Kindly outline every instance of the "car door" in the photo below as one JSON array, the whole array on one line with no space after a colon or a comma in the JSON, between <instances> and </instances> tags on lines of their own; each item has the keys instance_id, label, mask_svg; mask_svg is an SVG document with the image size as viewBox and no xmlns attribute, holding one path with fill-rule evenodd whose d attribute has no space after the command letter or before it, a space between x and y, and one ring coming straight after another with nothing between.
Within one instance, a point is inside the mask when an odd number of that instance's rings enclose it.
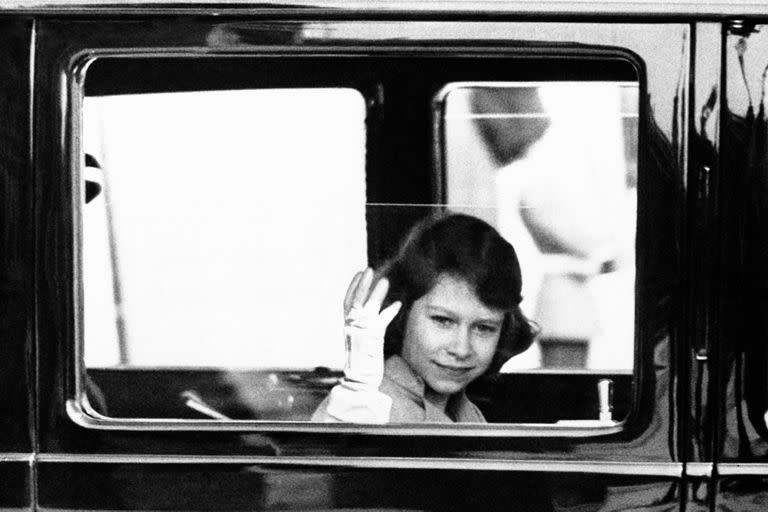
<instances>
[{"instance_id":1,"label":"car door","mask_svg":"<svg viewBox=\"0 0 768 512\"><path fill-rule=\"evenodd\" d=\"M765 457L768 432L766 424L766 328L763 311L765 301L766 195L766 119L765 114L766 26L757 18L726 24L722 35L724 78L723 113L721 117L720 202L723 235L721 285L716 329L719 347L716 353L718 369L713 375L713 399L710 418L715 451L715 509L759 510L768 504Z\"/></svg>"},{"instance_id":2,"label":"car door","mask_svg":"<svg viewBox=\"0 0 768 512\"><path fill-rule=\"evenodd\" d=\"M39 445L36 467L37 505L50 509L319 509L346 508L556 510L600 508L676 509L688 500L689 420L679 386L687 377L690 326L684 312L690 298L680 278L686 265L686 131L689 121L691 25L678 22L477 19L465 13L445 22L438 14L377 16L361 11L313 13L300 10L181 11L138 8L125 18L96 10L73 17L50 15L37 20L35 50L35 213ZM254 100L255 112L239 94L232 115L247 111L254 132L286 147L287 175L260 187L237 180L234 166L212 177L188 174L173 165L230 127L208 122L201 138L170 158L163 157L165 118L205 112L209 96L216 114L222 91L335 90L352 91L350 131L316 134L324 142L351 141L355 185L354 218L367 227L349 259L378 265L392 250L409 225L426 211L467 207L452 180L477 179L477 165L454 167L467 152L509 154L510 142L489 142L498 126L484 121L541 118L538 110L500 108L519 91L554 85L589 86L615 99L611 133L633 143L614 154L621 166L620 192L637 205L622 233L630 242L632 277L622 293L630 315L621 372L606 366L585 367L584 343L594 335L544 322L550 341L540 347L544 365L513 369L475 389L491 423L460 425L380 425L318 424L307 420L314 406L340 375L339 369L287 359L307 353L312 335L252 338L264 350L285 345L282 362L239 368L244 352L221 350L229 361L211 364L216 351L193 360L189 347L225 346L231 337L215 339L233 319L215 307L232 296L210 292L221 282L195 267L166 304L164 284L134 295L147 314L161 311L202 290L209 315L182 313L182 321L224 319L185 333L164 359L152 351L142 364L123 355L118 334L110 338L87 322L99 309L85 300L90 291L107 280L111 329L120 332L115 272L94 279L88 266L95 258L84 230L93 210L86 202L90 100L153 93L152 102L109 105L113 130L130 127L141 144L95 159L111 184L131 174L146 178L127 204L135 206L136 217L116 209L116 225L131 218L140 237L179 211L182 218L219 219L208 228L212 238L243 215L244 191L260 191L259 201L277 198L280 208L221 240L253 241L253 234L288 221L286 204L297 210L302 226L324 213L326 197L307 184L310 200L292 204L295 190L313 178L302 173L296 156L320 149L308 133L287 144L279 122L263 114L282 99ZM545 183L572 183L574 194L561 187L559 199L583 212L599 182L564 166ZM140 238L140 254L154 265L181 243L172 238L186 226L179 220L164 237ZM308 127L329 115L321 108L335 97L298 94ZM565 124L565 142L583 132L600 132L604 125L584 122L593 115L583 108ZM560 265L552 286L574 292L573 307L584 305L584 288L577 287ZM529 225L541 227L546 210L522 209L503 194L500 203L520 214ZM272 318L246 297L232 303L251 306L244 325L267 325ZM108 364L87 363L99 340L117 340ZM598 258L592 274L612 278L618 258ZM585 106L554 87L550 97L566 110ZM263 288L276 287L289 269L279 269L258 279ZM147 271L122 275L125 298ZM118 232L115 246L103 245L110 271L109 251L126 247L128 232ZM613 405L597 384L607 378L616 386ZM221 265L217 269L235 285L241 275ZM593 90L581 97L600 105L608 102ZM289 286L320 289L324 283L294 281ZM468 205L478 216L492 204L481 202ZM155 173L178 173L175 180L151 179ZM540 162L551 162L552 150L543 149ZM277 263L281 244L268 244ZM472 128L474 140L453 137ZM228 414L212 417L205 405ZM330 249L303 247L307 255ZM158 324L144 338L169 327ZM180 395L193 388L204 396ZM309 239L311 229L292 234ZM145 345L163 349L161 339ZM243 141L234 150L252 149ZM177 102L176 115L166 113Z\"/></svg>"}]
</instances>

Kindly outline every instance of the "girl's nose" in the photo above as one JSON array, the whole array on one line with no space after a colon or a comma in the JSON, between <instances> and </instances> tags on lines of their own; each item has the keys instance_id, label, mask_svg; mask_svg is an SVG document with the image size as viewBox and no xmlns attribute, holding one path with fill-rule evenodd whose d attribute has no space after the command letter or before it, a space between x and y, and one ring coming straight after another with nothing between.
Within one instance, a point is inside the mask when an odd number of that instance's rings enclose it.
<instances>
[{"instance_id":1,"label":"girl's nose","mask_svg":"<svg viewBox=\"0 0 768 512\"><path fill-rule=\"evenodd\" d=\"M471 336L469 330L460 328L455 331L450 344L448 347L448 352L455 357L461 359L469 357L472 351L471 342Z\"/></svg>"}]
</instances>

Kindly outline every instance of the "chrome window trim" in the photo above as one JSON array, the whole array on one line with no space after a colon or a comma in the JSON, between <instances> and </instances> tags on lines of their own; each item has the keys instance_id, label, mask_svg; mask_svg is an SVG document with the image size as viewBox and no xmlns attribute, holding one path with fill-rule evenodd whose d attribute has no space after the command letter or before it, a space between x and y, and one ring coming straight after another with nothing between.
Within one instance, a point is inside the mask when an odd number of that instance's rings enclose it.
<instances>
[{"instance_id":1,"label":"chrome window trim","mask_svg":"<svg viewBox=\"0 0 768 512\"><path fill-rule=\"evenodd\" d=\"M36 461L48 463L157 464L228 464L318 467L347 467L371 469L417 469L539 472L554 473L586 473L675 477L683 477L683 463L665 462L654 463L648 462L570 461L537 459L531 460L436 458L353 457L247 456L185 455L133 455L113 454L101 455L65 454L41 454L37 456Z\"/></svg>"},{"instance_id":2,"label":"chrome window trim","mask_svg":"<svg viewBox=\"0 0 768 512\"><path fill-rule=\"evenodd\" d=\"M75 203L73 216L76 226L74 245L75 279L74 301L76 305L75 340L75 397L66 401L66 413L74 423L82 427L95 430L160 431L315 432L391 435L435 435L463 437L599 437L619 433L624 429L625 421L605 423L597 421L592 425L522 424L518 423L494 424L452 425L448 427L436 425L369 425L302 422L246 420L202 420L151 418L115 418L102 415L93 409L87 399L84 385L85 373L83 337L81 331L84 317L82 268L82 214L80 206ZM65 87L68 91L69 108L65 109L72 151L69 158L72 180L71 186L79 198L80 191L80 159L83 150L81 132L85 77L88 67L100 57L134 57L175 56L194 58L210 56L210 52L199 49L162 51L130 49L108 50L85 49L72 56L69 66L71 80ZM278 57L298 54L294 49L288 53L279 50L267 53L250 50L248 57ZM334 49L316 48L323 54L333 53ZM242 55L229 53L216 55L222 57L237 57ZM445 53L452 49L440 48L434 52ZM360 48L355 47L354 54L360 54ZM303 48L300 53L314 50Z\"/></svg>"},{"instance_id":3,"label":"chrome window trim","mask_svg":"<svg viewBox=\"0 0 768 512\"><path fill-rule=\"evenodd\" d=\"M741 475L746 476L754 475L759 476L764 476L768 475L768 463L718 463L716 466L717 475L722 476L737 476Z\"/></svg>"},{"instance_id":4,"label":"chrome window trim","mask_svg":"<svg viewBox=\"0 0 768 512\"><path fill-rule=\"evenodd\" d=\"M23 453L9 452L7 453L0 453L0 463L15 462L26 462L31 464L35 459L35 453Z\"/></svg>"},{"instance_id":5,"label":"chrome window trim","mask_svg":"<svg viewBox=\"0 0 768 512\"><path fill-rule=\"evenodd\" d=\"M342 433L388 435L434 435L460 437L583 437L594 438L621 432L624 428L624 421L603 425L595 419L595 426L579 426L550 424L452 424L448 427L437 424L387 424L383 425L367 424L302 422L281 421L239 420L206 420L134 418L114 418L101 415L90 406L86 397L82 395L79 399L67 399L66 408L67 414L74 423L81 427L96 430L143 431L167 432L172 431L274 432Z\"/></svg>"},{"instance_id":6,"label":"chrome window trim","mask_svg":"<svg viewBox=\"0 0 768 512\"><path fill-rule=\"evenodd\" d=\"M731 2L720 0L617 1L610 2L590 0L555 0L544 2L533 0L314 0L206 0L199 1L185 0L7 0L0 5L0 12L83 14L88 13L198 13L205 14L270 13L281 14L292 11L304 14L313 9L321 12L371 14L405 13L412 16L416 13L434 14L453 13L468 15L493 15L514 14L559 16L641 16L650 17L669 16L693 18L755 15L766 15L765 4L762 0L743 0Z\"/></svg>"},{"instance_id":7,"label":"chrome window trim","mask_svg":"<svg viewBox=\"0 0 768 512\"><path fill-rule=\"evenodd\" d=\"M685 466L685 472L687 476L696 477L711 477L713 473L714 467L713 463L709 462L688 462Z\"/></svg>"},{"instance_id":8,"label":"chrome window trim","mask_svg":"<svg viewBox=\"0 0 768 512\"><path fill-rule=\"evenodd\" d=\"M602 375L606 374L615 375L632 376L634 372L630 369L614 369L608 368L586 369L574 368L570 369L558 368L516 368L502 373L504 375L558 375L562 374L573 375ZM171 367L154 365L127 367L92 366L88 368L92 370L117 372L138 370L143 371L221 371L221 367L209 366L201 366L183 365ZM280 369L272 368L245 367L238 368L234 371L251 371L264 372L279 371ZM405 205L399 204L396 206L427 206L431 207L448 205L425 204L417 205ZM385 205L382 203L368 203L368 205L379 206ZM341 374L342 368L335 369Z\"/></svg>"}]
</instances>

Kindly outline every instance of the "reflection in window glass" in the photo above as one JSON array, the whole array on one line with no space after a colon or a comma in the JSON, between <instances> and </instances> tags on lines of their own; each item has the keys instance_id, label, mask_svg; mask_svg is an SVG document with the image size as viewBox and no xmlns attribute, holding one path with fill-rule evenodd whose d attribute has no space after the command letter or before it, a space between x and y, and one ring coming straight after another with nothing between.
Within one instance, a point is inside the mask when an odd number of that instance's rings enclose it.
<instances>
[{"instance_id":1,"label":"reflection in window glass","mask_svg":"<svg viewBox=\"0 0 768 512\"><path fill-rule=\"evenodd\" d=\"M541 333L534 347L507 363L505 370L532 368L578 368L627 371L632 369L634 350L634 293L638 92L637 83L599 82L549 82L535 83L453 84L444 98L444 148L447 200L452 209L469 211L495 226L517 249L523 273L523 311L541 326Z\"/></svg>"},{"instance_id":2,"label":"reflection in window glass","mask_svg":"<svg viewBox=\"0 0 768 512\"><path fill-rule=\"evenodd\" d=\"M103 193L83 207L84 342L86 366L189 366L271 368L340 367L344 356L341 303L349 277L367 262L365 209L365 105L362 96L352 89L286 89L147 94L85 98L84 112L84 150L100 162Z\"/></svg>"}]
</instances>

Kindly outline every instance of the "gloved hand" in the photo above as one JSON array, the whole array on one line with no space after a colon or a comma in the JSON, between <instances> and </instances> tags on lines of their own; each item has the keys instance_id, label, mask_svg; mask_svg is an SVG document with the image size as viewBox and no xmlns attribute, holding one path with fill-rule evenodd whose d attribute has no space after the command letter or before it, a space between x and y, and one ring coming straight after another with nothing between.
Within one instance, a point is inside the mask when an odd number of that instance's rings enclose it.
<instances>
[{"instance_id":1,"label":"gloved hand","mask_svg":"<svg viewBox=\"0 0 768 512\"><path fill-rule=\"evenodd\" d=\"M370 288L373 283L374 272L369 268L357 273L350 284L344 299L346 359L344 373L347 386L359 389L377 390L383 378L384 366L384 336L388 325L400 310L402 304L398 300L381 311L381 307L389 288L389 281L385 278L378 279L369 295Z\"/></svg>"}]
</instances>

